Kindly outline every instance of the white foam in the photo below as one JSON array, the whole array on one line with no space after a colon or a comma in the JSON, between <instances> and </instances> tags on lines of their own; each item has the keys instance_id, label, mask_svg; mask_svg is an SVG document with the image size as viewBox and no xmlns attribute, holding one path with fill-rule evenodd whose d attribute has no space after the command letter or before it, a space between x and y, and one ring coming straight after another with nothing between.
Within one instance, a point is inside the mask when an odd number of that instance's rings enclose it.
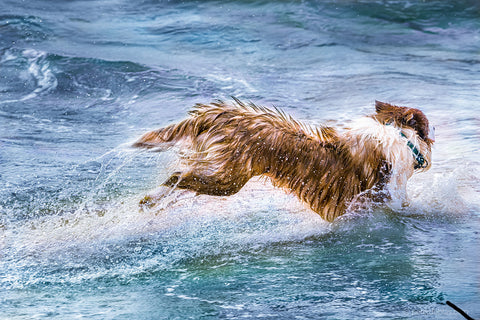
<instances>
[{"instance_id":1,"label":"white foam","mask_svg":"<svg viewBox=\"0 0 480 320\"><path fill-rule=\"evenodd\" d=\"M447 172L430 172L421 174L413 177L410 181L408 187L409 198L408 211L412 213L419 214L435 218L459 218L478 210L480 206L478 195L479 190L468 187L470 183L479 185L478 172L475 172L465 167L460 167ZM464 179L469 179L469 183L465 183Z\"/></svg>"},{"instance_id":2,"label":"white foam","mask_svg":"<svg viewBox=\"0 0 480 320\"><path fill-rule=\"evenodd\" d=\"M179 190L167 194L151 209L142 209L138 203L148 192L140 190L133 195L112 197L108 200L97 201L106 185L122 177L122 171L140 154L123 145L92 160L102 165L94 186L82 203L68 213L42 217L25 222L7 223L0 227L0 249L5 259L15 268L40 263L49 264L52 257L64 264L81 264L91 255L105 255L104 259L115 259L115 253L110 253L109 244L114 243L120 252L129 239L146 239L169 247L164 255L144 259L141 267L125 265L121 267L133 269L120 271L135 273L162 263L170 263L191 255L221 254L226 252L244 250L260 250L274 243L301 241L331 232L334 226L350 229L356 227L356 220L348 217L370 216L371 208L364 208L352 215L348 215L333 224L328 223L298 201L296 197L281 190L273 188L269 182L253 179L238 193L229 197L196 196L192 193ZM416 175L408 183L409 202L406 207L403 203L398 207L390 206L395 211L425 215L430 217L462 215L478 203L478 172L473 172L469 166L463 166L449 172L433 171ZM112 271L102 269L79 274L77 280L99 277ZM16 275L12 273L13 278L4 280L10 283L26 284L23 279L13 279ZM466 182L477 189L470 192ZM159 164L164 166L169 162L164 160ZM140 245L138 254L143 251Z\"/></svg>"},{"instance_id":3,"label":"white foam","mask_svg":"<svg viewBox=\"0 0 480 320\"><path fill-rule=\"evenodd\" d=\"M47 60L47 53L31 49L24 49L19 57L10 52L5 54L2 58L2 62L17 59L26 59L28 65L26 77L31 78L35 81L36 87L33 91L24 96L19 99L6 100L1 102L0 103L9 103L30 100L40 95L45 94L53 90L57 87L58 83L50 64Z\"/></svg>"},{"instance_id":4,"label":"white foam","mask_svg":"<svg viewBox=\"0 0 480 320\"><path fill-rule=\"evenodd\" d=\"M253 179L238 194L228 197L195 196L194 193L179 190L166 194L152 209L142 209L139 205L139 201L146 193L137 194L128 197L112 198L109 203L98 204L96 197L99 190L95 189L76 210L69 214L43 217L23 225L17 225L12 229L1 229L2 248L13 246L15 251L30 252L40 252L48 256L49 252L75 245L86 245L99 242L155 234L186 232L192 235L208 227L221 236L228 236L224 243L228 245L264 245L270 243L286 241L297 241L329 231L330 224L324 221L316 214L299 202L297 198L271 186L268 182ZM472 206L459 184L459 180L467 178L471 171L459 168L447 175L440 173L422 174L414 177L408 186L409 196L408 210L423 214L461 214ZM128 156L122 163L108 173L103 169L99 173L99 180L96 188L102 188L117 175L132 158ZM401 211L406 207L403 202L397 209L393 203L390 208ZM98 161L108 158L109 154L97 158ZM110 159L101 166L109 167ZM16 238L15 242L6 239Z\"/></svg>"},{"instance_id":5,"label":"white foam","mask_svg":"<svg viewBox=\"0 0 480 320\"><path fill-rule=\"evenodd\" d=\"M15 263L36 263L49 261L52 257L68 262L75 261L75 251L87 251L99 246L96 253L107 243L122 243L128 239L159 237L178 244L173 253L174 256L189 254L195 248L195 254L211 254L216 251L231 250L240 250L245 247L251 248L262 247L272 243L288 241L300 241L306 238L327 232L330 225L297 201L295 197L258 180L250 183L236 195L229 197L196 196L192 193L178 190L166 197L155 208L142 210L138 203L143 194L113 199L109 203L99 204L92 199L88 199L73 212L57 216L42 217L24 224L10 225L0 236L3 241L2 251L7 250L11 258L15 256ZM81 254L83 260L88 254Z\"/></svg>"}]
</instances>

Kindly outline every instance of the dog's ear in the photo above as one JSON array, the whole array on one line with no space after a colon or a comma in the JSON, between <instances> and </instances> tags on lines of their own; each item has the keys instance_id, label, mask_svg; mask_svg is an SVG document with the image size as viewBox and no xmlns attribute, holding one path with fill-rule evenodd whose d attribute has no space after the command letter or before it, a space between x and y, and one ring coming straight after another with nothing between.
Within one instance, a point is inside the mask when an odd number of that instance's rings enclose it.
<instances>
[{"instance_id":1,"label":"dog's ear","mask_svg":"<svg viewBox=\"0 0 480 320\"><path fill-rule=\"evenodd\" d=\"M375 103L376 112L379 114L385 113L384 114L388 113L392 113L395 112L398 107L394 106L390 104L386 103L376 100Z\"/></svg>"},{"instance_id":2,"label":"dog's ear","mask_svg":"<svg viewBox=\"0 0 480 320\"><path fill-rule=\"evenodd\" d=\"M402 118L404 114L403 115L404 108L396 106L376 100L375 103L376 114L375 118L382 123L386 124L394 122L397 123L401 122L401 118Z\"/></svg>"},{"instance_id":3,"label":"dog's ear","mask_svg":"<svg viewBox=\"0 0 480 320\"><path fill-rule=\"evenodd\" d=\"M415 120L414 112L412 111L408 112L402 117L402 119L401 123L404 125L411 126L409 127L416 128L417 122L416 118Z\"/></svg>"},{"instance_id":4,"label":"dog's ear","mask_svg":"<svg viewBox=\"0 0 480 320\"><path fill-rule=\"evenodd\" d=\"M434 140L433 131L430 135L429 131L431 131L427 117L420 110L412 108L407 108L402 117L400 122L402 126L406 126L414 129L417 133L423 140L429 139L432 143Z\"/></svg>"}]
</instances>

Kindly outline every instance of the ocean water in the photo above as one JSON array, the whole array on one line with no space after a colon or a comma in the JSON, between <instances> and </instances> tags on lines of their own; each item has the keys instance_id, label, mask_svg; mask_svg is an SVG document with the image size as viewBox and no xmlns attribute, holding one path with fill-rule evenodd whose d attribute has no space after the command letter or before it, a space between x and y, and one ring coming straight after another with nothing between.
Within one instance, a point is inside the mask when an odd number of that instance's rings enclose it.
<instances>
[{"instance_id":1,"label":"ocean water","mask_svg":"<svg viewBox=\"0 0 480 320\"><path fill-rule=\"evenodd\" d=\"M0 319L463 319L445 303L450 300L475 318L480 318L480 5L477 0L438 0L210 1L40 0L34 1L0 0ZM224 198L172 193L155 209L141 211L137 202L159 185L175 169L176 152L153 153L131 149L129 145L144 132L182 119L193 104L218 99L228 100L233 96L267 106L276 106L307 123L340 125L373 112L374 99L421 108L437 128L432 170L414 176L408 184L409 204L405 208L390 204L347 215L330 224L300 204L295 198L261 180L251 182L235 196Z\"/></svg>"}]
</instances>

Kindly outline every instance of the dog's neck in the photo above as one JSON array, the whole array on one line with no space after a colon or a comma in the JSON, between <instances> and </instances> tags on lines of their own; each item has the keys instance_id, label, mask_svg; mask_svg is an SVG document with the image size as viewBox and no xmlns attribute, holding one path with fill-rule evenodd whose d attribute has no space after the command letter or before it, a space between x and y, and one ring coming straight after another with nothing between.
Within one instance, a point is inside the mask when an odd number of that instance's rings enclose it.
<instances>
[{"instance_id":1,"label":"dog's neck","mask_svg":"<svg viewBox=\"0 0 480 320\"><path fill-rule=\"evenodd\" d=\"M353 123L351 128L343 133L352 154L361 167L365 176L375 176L378 163L368 161L373 150L381 153L388 165L388 171L385 175L388 177L387 188L393 199L397 199L401 202L406 199L406 187L407 181L413 174L418 163L416 157L412 157L413 153L412 148L408 146L408 142L417 149L417 153L420 153L420 146L414 130L407 128L399 128L394 125L386 125L371 117L365 117L359 119ZM422 154L422 158L427 159L428 158Z\"/></svg>"}]
</instances>

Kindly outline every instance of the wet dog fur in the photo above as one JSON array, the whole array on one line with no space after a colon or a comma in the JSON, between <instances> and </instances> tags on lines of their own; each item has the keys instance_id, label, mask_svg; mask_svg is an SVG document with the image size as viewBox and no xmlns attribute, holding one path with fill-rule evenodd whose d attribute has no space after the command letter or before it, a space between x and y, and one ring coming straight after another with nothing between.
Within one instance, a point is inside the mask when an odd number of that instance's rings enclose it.
<instances>
[{"instance_id":1,"label":"wet dog fur","mask_svg":"<svg viewBox=\"0 0 480 320\"><path fill-rule=\"evenodd\" d=\"M209 104L197 104L189 113L189 117L181 122L144 134L133 146L141 148L166 148L181 142L188 152L181 152L181 158L186 169L169 177L162 185L169 187L191 190L201 194L224 196L235 194L254 176L264 176L270 178L274 185L292 192L325 220L331 221L345 213L350 205L361 197L374 197L379 195L383 198L406 195L406 183L415 171L429 170L431 163L431 149L434 139L429 130L429 121L419 109L398 106L376 101L376 113L353 122L349 129L337 129L326 126L311 127L296 120L277 109L270 109L235 99L231 104L219 101ZM413 152L413 147L421 154L424 160L421 164Z\"/></svg>"}]
</instances>

